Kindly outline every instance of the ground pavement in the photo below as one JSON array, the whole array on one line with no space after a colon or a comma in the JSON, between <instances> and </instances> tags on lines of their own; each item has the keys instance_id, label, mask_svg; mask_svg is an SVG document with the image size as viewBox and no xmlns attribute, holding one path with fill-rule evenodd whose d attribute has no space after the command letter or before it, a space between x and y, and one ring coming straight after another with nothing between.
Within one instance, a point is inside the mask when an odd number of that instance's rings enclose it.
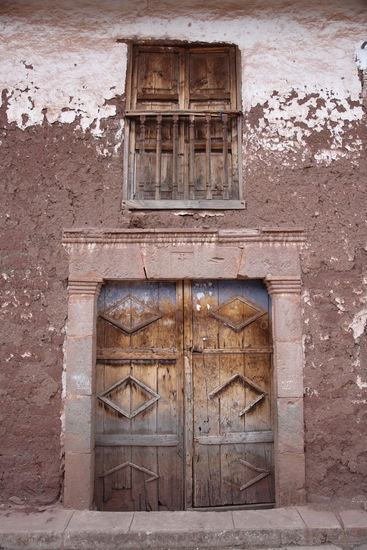
<instances>
[{"instance_id":1,"label":"ground pavement","mask_svg":"<svg viewBox=\"0 0 367 550\"><path fill-rule=\"evenodd\" d=\"M266 550L278 548L289 550L336 550L341 547L345 550L367 550L367 512L360 510L344 510L340 511L320 510L307 506L261 510L252 510L209 512L104 512L68 510L55 505L37 513L28 513L14 509L5 509L0 512L0 550L174 550L186 550L203 549L207 550L262 549Z\"/></svg>"}]
</instances>

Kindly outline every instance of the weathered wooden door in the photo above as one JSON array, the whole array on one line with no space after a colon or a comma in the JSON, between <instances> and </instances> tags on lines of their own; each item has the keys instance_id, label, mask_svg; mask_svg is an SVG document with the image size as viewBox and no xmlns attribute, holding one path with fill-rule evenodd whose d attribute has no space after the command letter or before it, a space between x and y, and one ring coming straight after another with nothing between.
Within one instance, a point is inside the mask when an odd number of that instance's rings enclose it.
<instances>
[{"instance_id":1,"label":"weathered wooden door","mask_svg":"<svg viewBox=\"0 0 367 550\"><path fill-rule=\"evenodd\" d=\"M199 281L191 283L156 282L112 283L104 286L99 301L98 312L96 438L96 506L101 510L179 510L184 508L273 503L273 447L271 385L271 342L268 309L268 294L260 281Z\"/></svg>"},{"instance_id":2,"label":"weathered wooden door","mask_svg":"<svg viewBox=\"0 0 367 550\"><path fill-rule=\"evenodd\" d=\"M193 390L193 505L197 507L270 503L274 501L271 367L271 332L269 324L269 297L261 281L199 281L192 284Z\"/></svg>"},{"instance_id":3,"label":"weathered wooden door","mask_svg":"<svg viewBox=\"0 0 367 550\"><path fill-rule=\"evenodd\" d=\"M177 510L183 508L183 432L182 329L182 285L168 282L156 283L112 283L104 286L99 300L96 391L97 395L96 416L96 463L95 467L96 483L95 498L98 509L115 511L124 510Z\"/></svg>"}]
</instances>

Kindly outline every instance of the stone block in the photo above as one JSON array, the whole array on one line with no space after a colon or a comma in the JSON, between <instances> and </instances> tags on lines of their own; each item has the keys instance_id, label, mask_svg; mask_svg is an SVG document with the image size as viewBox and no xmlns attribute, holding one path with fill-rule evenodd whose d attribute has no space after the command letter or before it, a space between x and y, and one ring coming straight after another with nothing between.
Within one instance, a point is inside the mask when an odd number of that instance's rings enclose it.
<instances>
[{"instance_id":1,"label":"stone block","mask_svg":"<svg viewBox=\"0 0 367 550\"><path fill-rule=\"evenodd\" d=\"M124 541L134 514L133 512L106 512L76 511L65 531L64 540L64 550L94 550L99 549L103 550L108 549L120 548L122 538Z\"/></svg>"},{"instance_id":2,"label":"stone block","mask_svg":"<svg viewBox=\"0 0 367 550\"><path fill-rule=\"evenodd\" d=\"M95 347L95 338L92 336L86 336L79 338L68 336L66 346L66 363L67 367L66 378L66 390L67 396L74 395L92 395L94 391Z\"/></svg>"},{"instance_id":3,"label":"stone block","mask_svg":"<svg viewBox=\"0 0 367 550\"><path fill-rule=\"evenodd\" d=\"M171 245L157 247L145 259L146 272L149 279L193 279L197 278L232 279L237 278L238 267L241 256L241 248L220 246L210 243L205 244L179 245L175 246Z\"/></svg>"},{"instance_id":4,"label":"stone block","mask_svg":"<svg viewBox=\"0 0 367 550\"><path fill-rule=\"evenodd\" d=\"M199 512L178 511L180 512L164 512L164 522L160 512L142 512L135 514L131 527L131 532L143 531L147 529L152 532L191 531L197 531L208 530L206 531L229 529L233 527L231 515L226 512L208 512L204 515Z\"/></svg>"},{"instance_id":5,"label":"stone block","mask_svg":"<svg viewBox=\"0 0 367 550\"><path fill-rule=\"evenodd\" d=\"M296 508L306 525L309 529L313 529L334 530L341 531L342 528L336 516L332 511L316 509L309 505L305 506L299 506Z\"/></svg>"},{"instance_id":6,"label":"stone block","mask_svg":"<svg viewBox=\"0 0 367 550\"><path fill-rule=\"evenodd\" d=\"M264 278L268 276L298 276L300 273L299 253L296 245L279 243L268 244L256 243L247 245L243 253L238 273L238 277L251 278Z\"/></svg>"},{"instance_id":7,"label":"stone block","mask_svg":"<svg viewBox=\"0 0 367 550\"><path fill-rule=\"evenodd\" d=\"M156 549L169 548L177 548L214 547L223 548L230 545L234 545L238 538L233 530L232 515L227 512L208 512L204 513L198 512L182 511L178 512L164 512L164 518L161 512L136 512L129 532L130 540L139 540L140 544L139 548L152 548Z\"/></svg>"},{"instance_id":8,"label":"stone block","mask_svg":"<svg viewBox=\"0 0 367 550\"><path fill-rule=\"evenodd\" d=\"M276 294L272 296L273 306L274 337L275 341L296 341L301 342L302 338L301 309L301 305L300 296L296 294L290 294L286 295L282 294Z\"/></svg>"},{"instance_id":9,"label":"stone block","mask_svg":"<svg viewBox=\"0 0 367 550\"><path fill-rule=\"evenodd\" d=\"M303 398L278 398L276 403L277 409L277 451L281 453L302 453L304 450L304 427L303 404Z\"/></svg>"},{"instance_id":10,"label":"stone block","mask_svg":"<svg viewBox=\"0 0 367 550\"><path fill-rule=\"evenodd\" d=\"M0 515L0 547L9 550L16 550L20 548L32 550L36 548L40 550L58 550L62 547L63 533L73 513L73 512L58 508L58 509L47 510L42 513L25 513L19 512L11 514Z\"/></svg>"},{"instance_id":11,"label":"stone block","mask_svg":"<svg viewBox=\"0 0 367 550\"><path fill-rule=\"evenodd\" d=\"M306 539L306 529L302 520L296 510L290 508L286 509L277 508L269 510L255 510L233 511L233 518L235 529L243 529L246 534L253 536L246 541L247 544L263 547L270 546L270 547L279 546L287 544L302 544Z\"/></svg>"},{"instance_id":12,"label":"stone block","mask_svg":"<svg viewBox=\"0 0 367 550\"><path fill-rule=\"evenodd\" d=\"M69 296L68 309L67 334L72 337L91 336L95 333L96 317L96 297L92 295L86 295L77 294Z\"/></svg>"},{"instance_id":13,"label":"stone block","mask_svg":"<svg viewBox=\"0 0 367 550\"><path fill-rule=\"evenodd\" d=\"M90 396L75 396L66 398L65 407L65 452L84 453L94 452L94 397Z\"/></svg>"},{"instance_id":14,"label":"stone block","mask_svg":"<svg viewBox=\"0 0 367 550\"><path fill-rule=\"evenodd\" d=\"M358 542L360 544L365 543L367 536L367 512L363 510L357 509L353 509L349 510L345 510L338 512L343 525L347 540L352 543Z\"/></svg>"},{"instance_id":15,"label":"stone block","mask_svg":"<svg viewBox=\"0 0 367 550\"><path fill-rule=\"evenodd\" d=\"M344 540L344 535L342 527L334 513L327 510L321 510L313 508L310 506L298 506L297 510L308 528L308 544L316 545L326 542L342 543Z\"/></svg>"},{"instance_id":16,"label":"stone block","mask_svg":"<svg viewBox=\"0 0 367 550\"><path fill-rule=\"evenodd\" d=\"M117 280L122 279L145 279L144 266L141 251L139 247L134 245L115 243L106 243L80 244L77 246L73 246L70 257L69 272L71 277L76 278L87 275L91 273L105 279Z\"/></svg>"},{"instance_id":17,"label":"stone block","mask_svg":"<svg viewBox=\"0 0 367 550\"><path fill-rule=\"evenodd\" d=\"M94 462L94 453L77 453L67 452L65 455L65 473L64 496L64 506L67 508L72 508L79 510L89 509L92 505L94 484L93 485Z\"/></svg>"},{"instance_id":18,"label":"stone block","mask_svg":"<svg viewBox=\"0 0 367 550\"><path fill-rule=\"evenodd\" d=\"M275 463L276 478L275 482L276 484L277 506L292 506L305 504L305 457L304 453L280 453L276 456Z\"/></svg>"},{"instance_id":19,"label":"stone block","mask_svg":"<svg viewBox=\"0 0 367 550\"><path fill-rule=\"evenodd\" d=\"M274 361L276 373L275 377L277 386L277 393L278 397L302 397L304 389L303 386L303 352L301 343L297 342L276 342L274 344Z\"/></svg>"}]
</instances>

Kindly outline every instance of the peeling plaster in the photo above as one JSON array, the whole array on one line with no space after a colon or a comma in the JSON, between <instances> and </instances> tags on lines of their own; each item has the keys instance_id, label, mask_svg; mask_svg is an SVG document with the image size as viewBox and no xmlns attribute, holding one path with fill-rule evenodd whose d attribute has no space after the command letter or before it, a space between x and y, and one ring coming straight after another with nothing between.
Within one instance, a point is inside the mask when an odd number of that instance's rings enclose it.
<instances>
[{"instance_id":1,"label":"peeling plaster","mask_svg":"<svg viewBox=\"0 0 367 550\"><path fill-rule=\"evenodd\" d=\"M362 336L367 325L367 309L364 309L360 311L353 317L353 319L348 328L352 330L354 339L356 340Z\"/></svg>"},{"instance_id":2,"label":"peeling plaster","mask_svg":"<svg viewBox=\"0 0 367 550\"><path fill-rule=\"evenodd\" d=\"M116 107L107 102L125 93L127 46L116 39L170 39L187 41L228 42L237 44L241 52L242 104L245 113L257 106L263 107L260 132L249 137L253 148L284 152L307 149L305 141L310 134L328 128L333 139L329 150L320 150L315 156L316 160L327 164L348 154L343 146L343 135L350 123L361 120L363 112L358 103L361 87L355 61L356 51L360 68L366 62L355 43L361 44L367 22L367 17L357 5L318 6L316 2L302 2L302 8L291 10L287 2L279 0L270 8L268 2L257 1L247 5L233 1L229 9L225 2L203 8L185 0L178 5L168 1L163 4L136 2L130 6L110 0L103 3L103 10L92 1L76 2L61 0L56 8L36 1L31 4L9 6L3 17L3 41L0 47L2 66L0 88L6 91L8 121L23 129L43 122L69 124L77 122L82 131L90 129L96 137L102 137L101 120L116 116ZM123 122L116 136L115 153L122 144ZM360 150L361 142L348 143L349 153ZM329 23L324 26L315 24L321 14ZM103 147L100 154L107 154Z\"/></svg>"},{"instance_id":3,"label":"peeling plaster","mask_svg":"<svg viewBox=\"0 0 367 550\"><path fill-rule=\"evenodd\" d=\"M365 39L363 42L356 45L355 52L357 65L360 70L367 70L367 47Z\"/></svg>"},{"instance_id":4,"label":"peeling plaster","mask_svg":"<svg viewBox=\"0 0 367 550\"><path fill-rule=\"evenodd\" d=\"M69 124L77 120L83 132L90 127L96 137L101 136L100 120L116 115L116 106L105 102L125 92L125 84L127 45L123 44L109 43L107 51L101 46L101 50L86 49L81 42L79 50L71 52L55 31L55 41L61 41L60 47L61 51L47 51L47 44L40 38L40 45L20 45L21 37L13 39L12 43L2 47L2 78L0 82L1 88L6 91L8 121L16 123L18 127L23 129L33 125L42 124L45 118L49 124L57 122ZM32 69L27 69L21 59L26 58L32 61Z\"/></svg>"},{"instance_id":5,"label":"peeling plaster","mask_svg":"<svg viewBox=\"0 0 367 550\"><path fill-rule=\"evenodd\" d=\"M366 389L367 387L367 382L362 382L362 380L360 376L358 374L356 382L357 386L361 389ZM364 400L363 402L365 402Z\"/></svg>"}]
</instances>

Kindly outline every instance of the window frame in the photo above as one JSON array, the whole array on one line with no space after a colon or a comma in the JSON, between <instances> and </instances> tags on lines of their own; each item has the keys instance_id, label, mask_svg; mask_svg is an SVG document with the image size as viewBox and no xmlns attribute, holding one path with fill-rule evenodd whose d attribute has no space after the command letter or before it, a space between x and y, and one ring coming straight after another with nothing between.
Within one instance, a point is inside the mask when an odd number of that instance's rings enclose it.
<instances>
[{"instance_id":1,"label":"window frame","mask_svg":"<svg viewBox=\"0 0 367 550\"><path fill-rule=\"evenodd\" d=\"M131 210L179 210L183 209L208 210L238 210L247 208L243 198L242 157L242 116L241 105L242 101L241 90L241 66L239 49L234 44L214 43L187 43L167 41L161 42L142 41L136 42L128 42L128 56L126 82L126 108L125 113L123 175L122 207ZM171 47L186 47L212 50L216 48L233 48L235 89L234 98L235 105L232 105L238 113L237 120L237 161L238 183L238 198L234 199L151 199L147 200L131 198L130 193L130 134L129 113L133 111L134 96L133 92L134 66L134 56L135 48L142 46L165 50Z\"/></svg>"}]
</instances>

